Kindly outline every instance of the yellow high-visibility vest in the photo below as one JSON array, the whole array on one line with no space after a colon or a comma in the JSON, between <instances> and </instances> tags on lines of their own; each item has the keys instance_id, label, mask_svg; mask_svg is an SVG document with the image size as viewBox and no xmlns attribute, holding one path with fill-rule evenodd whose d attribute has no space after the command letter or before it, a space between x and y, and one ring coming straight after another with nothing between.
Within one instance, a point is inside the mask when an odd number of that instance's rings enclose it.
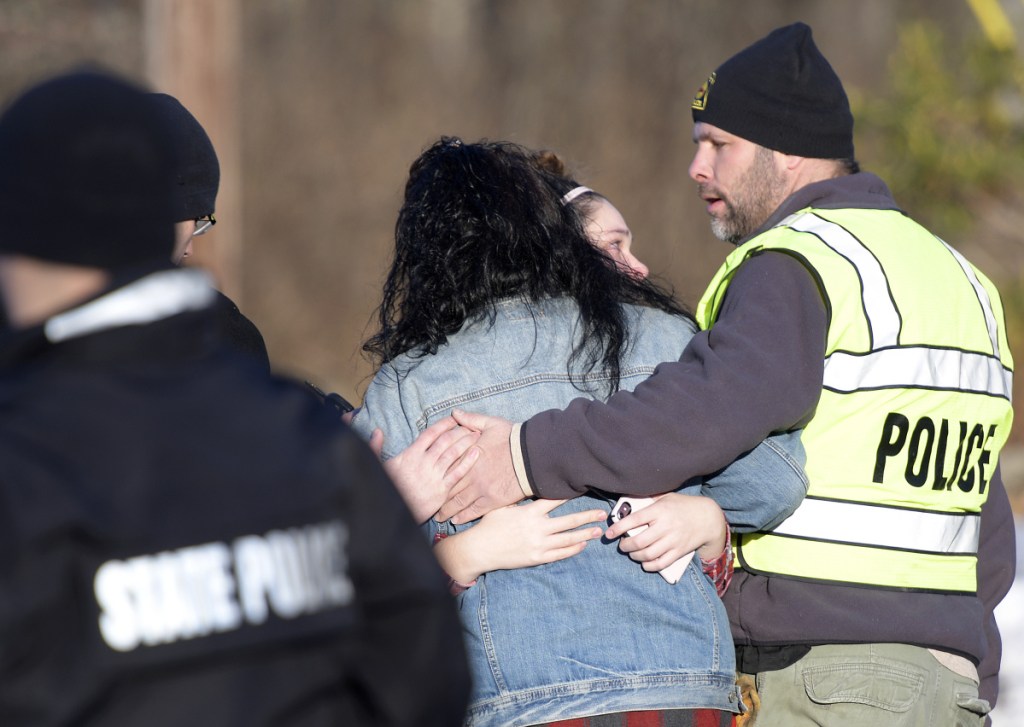
<instances>
[{"instance_id":1,"label":"yellow high-visibility vest","mask_svg":"<svg viewBox=\"0 0 1024 727\"><path fill-rule=\"evenodd\" d=\"M722 265L698 306L697 318L703 328L712 327L730 281L741 263L758 251L775 250L800 259L820 284L829 318L822 395L815 414L803 433L810 484L807 498L793 514L770 532L739 536L736 549L738 566L755 573L906 590L975 593L981 507L1012 422L1011 392L1012 362L999 295L992 283L954 249L896 210L827 210L807 208L734 250Z\"/></svg>"}]
</instances>

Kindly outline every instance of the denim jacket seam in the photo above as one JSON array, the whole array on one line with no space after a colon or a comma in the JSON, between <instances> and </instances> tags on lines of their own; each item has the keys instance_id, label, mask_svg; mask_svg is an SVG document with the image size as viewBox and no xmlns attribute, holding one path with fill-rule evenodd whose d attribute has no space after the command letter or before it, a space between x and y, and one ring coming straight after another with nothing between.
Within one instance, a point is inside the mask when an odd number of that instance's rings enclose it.
<instances>
[{"instance_id":1,"label":"denim jacket seam","mask_svg":"<svg viewBox=\"0 0 1024 727\"><path fill-rule=\"evenodd\" d=\"M416 423L420 431L426 427L431 418L439 414L446 414L455 407L479 400L544 383L589 384L602 383L610 380L608 376L601 374L583 374L577 381L567 373L540 372L485 387L447 398L426 406ZM655 366L629 366L620 371L620 379L642 376L646 378L653 374ZM581 391L579 395L583 396L585 392Z\"/></svg>"},{"instance_id":2,"label":"denim jacket seam","mask_svg":"<svg viewBox=\"0 0 1024 727\"><path fill-rule=\"evenodd\" d=\"M721 657L722 647L721 638L723 630L717 616L711 594L714 590L714 586L700 568L696 567L693 561L687 569L694 581L694 586L699 593L707 607L707 612L704 616L711 621L713 627L711 631L714 644L712 666L716 671L721 669ZM716 593L714 599L719 600Z\"/></svg>"},{"instance_id":3,"label":"denim jacket seam","mask_svg":"<svg viewBox=\"0 0 1024 727\"><path fill-rule=\"evenodd\" d=\"M496 655L496 651L487 614L487 592L485 580L479 579L478 584L480 599L478 606L478 621L481 637L484 644L484 652L496 687L499 694L507 692L508 687Z\"/></svg>"},{"instance_id":4,"label":"denim jacket seam","mask_svg":"<svg viewBox=\"0 0 1024 727\"><path fill-rule=\"evenodd\" d=\"M774 451L801 480L806 486L810 483L803 467L787 450L776 442L771 437L767 437L762 443Z\"/></svg>"}]
</instances>

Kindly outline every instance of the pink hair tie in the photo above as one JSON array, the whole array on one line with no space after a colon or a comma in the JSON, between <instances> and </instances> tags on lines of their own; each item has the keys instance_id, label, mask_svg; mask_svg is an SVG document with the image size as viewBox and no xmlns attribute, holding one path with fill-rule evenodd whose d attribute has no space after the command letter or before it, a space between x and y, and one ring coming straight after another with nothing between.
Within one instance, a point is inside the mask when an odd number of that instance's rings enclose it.
<instances>
[{"instance_id":1,"label":"pink hair tie","mask_svg":"<svg viewBox=\"0 0 1024 727\"><path fill-rule=\"evenodd\" d=\"M585 186L577 186L562 196L561 201L562 205L567 205L583 194L588 193L593 193L593 190Z\"/></svg>"}]
</instances>

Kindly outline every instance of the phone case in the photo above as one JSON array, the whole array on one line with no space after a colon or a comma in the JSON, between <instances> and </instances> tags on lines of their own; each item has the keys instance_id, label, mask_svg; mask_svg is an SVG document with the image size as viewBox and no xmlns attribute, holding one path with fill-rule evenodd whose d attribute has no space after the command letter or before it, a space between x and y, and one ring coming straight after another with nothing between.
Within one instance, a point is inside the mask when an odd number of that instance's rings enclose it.
<instances>
[{"instance_id":1,"label":"phone case","mask_svg":"<svg viewBox=\"0 0 1024 727\"><path fill-rule=\"evenodd\" d=\"M627 516L633 512L648 506L656 501L654 498L640 497L621 497L611 511L611 518L614 523ZM690 552L658 572L669 584L674 584L679 581L686 567L692 559L694 553ZM643 525L627 531L627 536L634 536L644 530L649 526Z\"/></svg>"}]
</instances>

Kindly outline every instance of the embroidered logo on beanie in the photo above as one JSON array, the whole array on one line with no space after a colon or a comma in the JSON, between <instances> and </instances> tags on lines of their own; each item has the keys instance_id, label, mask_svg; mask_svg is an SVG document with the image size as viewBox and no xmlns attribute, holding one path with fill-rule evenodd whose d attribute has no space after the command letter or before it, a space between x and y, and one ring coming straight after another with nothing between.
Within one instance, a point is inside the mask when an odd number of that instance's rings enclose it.
<instances>
[{"instance_id":1,"label":"embroidered logo on beanie","mask_svg":"<svg viewBox=\"0 0 1024 727\"><path fill-rule=\"evenodd\" d=\"M716 72L712 73L705 83L701 86L693 100L691 107L696 110L703 111L706 107L708 96L716 80Z\"/></svg>"},{"instance_id":2,"label":"embroidered logo on beanie","mask_svg":"<svg viewBox=\"0 0 1024 727\"><path fill-rule=\"evenodd\" d=\"M795 23L776 30L722 63L698 92L691 105L694 122L703 122L775 151L810 158L845 159L854 157L853 120L846 94L839 77L815 45L810 27L802 23Z\"/></svg>"}]
</instances>

